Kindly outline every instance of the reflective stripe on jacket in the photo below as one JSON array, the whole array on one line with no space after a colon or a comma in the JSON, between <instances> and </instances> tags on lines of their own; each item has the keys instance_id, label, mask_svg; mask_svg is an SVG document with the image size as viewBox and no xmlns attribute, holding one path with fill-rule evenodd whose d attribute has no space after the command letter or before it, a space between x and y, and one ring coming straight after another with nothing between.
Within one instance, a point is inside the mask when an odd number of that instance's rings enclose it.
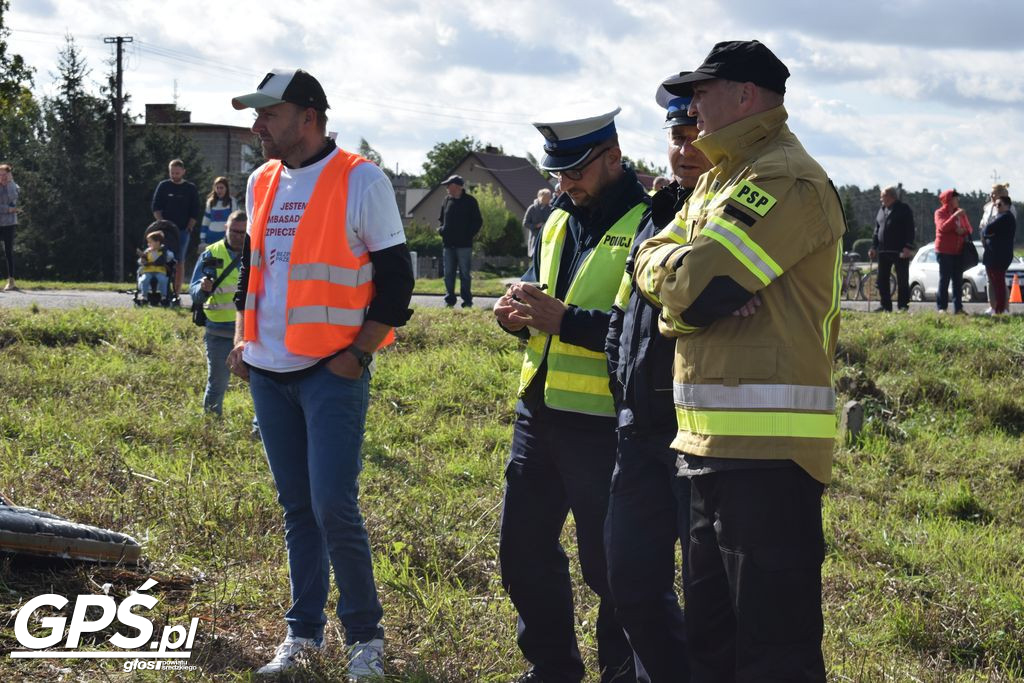
<instances>
[{"instance_id":1,"label":"reflective stripe on jacket","mask_svg":"<svg viewBox=\"0 0 1024 683\"><path fill-rule=\"evenodd\" d=\"M217 288L210 293L203 305L208 321L216 323L228 323L234 321L236 317L236 309L233 298L238 285L239 271L237 265L221 281ZM221 275L234 259L227 246L226 242L223 238L208 248L208 252L211 258L221 259L221 266L216 270L215 279Z\"/></svg>"},{"instance_id":2,"label":"reflective stripe on jacket","mask_svg":"<svg viewBox=\"0 0 1024 683\"><path fill-rule=\"evenodd\" d=\"M544 390L545 405L555 409L600 416L614 416L615 412L609 384L606 354L563 342L558 334L536 333L530 339L524 356L519 391L521 397L546 359L547 367ZM622 280L626 260L638 225L647 206L642 203L634 207L611 226L584 261L570 284L564 304L583 308L610 311ZM569 215L565 210L555 209L542 230L539 279L553 293L556 288Z\"/></svg>"},{"instance_id":3,"label":"reflective stripe on jacket","mask_svg":"<svg viewBox=\"0 0 1024 683\"><path fill-rule=\"evenodd\" d=\"M822 168L809 156L785 124L786 110L780 106L713 132L695 143L716 166L703 177L673 223L639 247L636 263L636 286L649 299L662 304L661 333L676 337L674 392L678 431L671 447L688 455L746 459L791 459L822 483L830 481L836 422L832 366L839 326L839 280L845 223L838 195ZM707 297L736 286L760 297L761 305L748 317L725 315L700 326L686 316L690 307L707 306ZM732 280L733 287L714 289L723 279Z\"/></svg>"},{"instance_id":4,"label":"reflective stripe on jacket","mask_svg":"<svg viewBox=\"0 0 1024 683\"><path fill-rule=\"evenodd\" d=\"M368 252L356 258L349 247L346 230L346 218L349 172L366 159L340 149L322 170L296 229L289 262L284 345L289 352L314 357L325 357L351 345L363 324L366 309L374 296L373 268ZM281 161L273 160L264 165L253 185L254 200L251 233L251 258L244 321L244 340L258 340L257 318L258 302L263 287L264 235L282 169ZM392 330L378 348L391 343L395 337Z\"/></svg>"}]
</instances>

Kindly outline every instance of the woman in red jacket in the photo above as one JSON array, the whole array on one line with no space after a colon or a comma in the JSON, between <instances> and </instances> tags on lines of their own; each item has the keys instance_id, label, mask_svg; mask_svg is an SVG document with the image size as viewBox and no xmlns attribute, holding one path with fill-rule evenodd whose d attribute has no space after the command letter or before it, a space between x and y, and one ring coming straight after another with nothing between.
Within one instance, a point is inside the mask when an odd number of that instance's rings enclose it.
<instances>
[{"instance_id":1,"label":"woman in red jacket","mask_svg":"<svg viewBox=\"0 0 1024 683\"><path fill-rule=\"evenodd\" d=\"M936 230L935 249L939 266L939 281L937 297L937 307L940 312L946 312L948 303L948 289L951 281L953 286L954 313L963 313L962 296L963 271L961 265L961 255L966 240L970 239L972 227L963 209L959 207L959 195L954 188L940 192L941 207L935 211L934 218Z\"/></svg>"}]
</instances>

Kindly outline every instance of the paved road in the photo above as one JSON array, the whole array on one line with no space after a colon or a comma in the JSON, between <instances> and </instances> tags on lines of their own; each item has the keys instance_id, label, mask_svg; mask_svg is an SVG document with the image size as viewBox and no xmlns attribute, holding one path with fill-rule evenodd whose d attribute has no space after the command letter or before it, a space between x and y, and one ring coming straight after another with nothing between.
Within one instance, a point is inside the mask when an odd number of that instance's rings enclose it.
<instances>
[{"instance_id":1,"label":"paved road","mask_svg":"<svg viewBox=\"0 0 1024 683\"><path fill-rule=\"evenodd\" d=\"M132 306L132 294L104 291L66 290L31 290L33 291L0 292L0 307L27 307L35 304L42 308L72 308L82 306L117 307L124 308ZM443 297L439 295L413 295L412 307L426 307L439 308L444 306ZM878 308L877 302L855 301L845 301L841 303L845 310L869 311ZM926 312L935 310L934 302L910 303L911 312ZM988 307L987 303L965 303L965 310L972 314L981 314ZM496 297L476 297L474 303L476 308L491 308ZM1011 304L1011 313L1024 315L1024 304ZM182 295L183 306L187 308L190 304L190 296Z\"/></svg>"},{"instance_id":2,"label":"paved road","mask_svg":"<svg viewBox=\"0 0 1024 683\"><path fill-rule=\"evenodd\" d=\"M0 292L0 308L9 307L28 307L34 304L42 308L72 308L84 306L127 308L133 305L133 294L105 291L69 290L33 290L29 291ZM413 295L412 307L444 307L443 297L439 295ZM476 297L473 302L476 308L490 308L496 299L495 297ZM189 295L182 295L182 305L187 309L191 302Z\"/></svg>"}]
</instances>

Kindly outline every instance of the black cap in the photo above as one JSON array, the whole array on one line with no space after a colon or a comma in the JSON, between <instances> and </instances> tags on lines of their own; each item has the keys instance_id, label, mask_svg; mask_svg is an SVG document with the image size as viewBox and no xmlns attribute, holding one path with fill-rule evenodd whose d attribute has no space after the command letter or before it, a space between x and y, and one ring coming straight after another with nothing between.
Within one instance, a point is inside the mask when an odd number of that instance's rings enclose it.
<instances>
[{"instance_id":1,"label":"black cap","mask_svg":"<svg viewBox=\"0 0 1024 683\"><path fill-rule=\"evenodd\" d=\"M441 182L441 186L446 186L450 184L455 184L460 186L464 186L465 182L463 177L457 174L453 174Z\"/></svg>"},{"instance_id":2,"label":"black cap","mask_svg":"<svg viewBox=\"0 0 1024 683\"><path fill-rule=\"evenodd\" d=\"M785 94L785 82L790 75L789 70L766 46L756 40L749 41L730 41L717 43L705 59L703 64L691 73L678 79L675 84L690 83L704 80L719 79L741 82L750 82L781 94Z\"/></svg>"},{"instance_id":3,"label":"black cap","mask_svg":"<svg viewBox=\"0 0 1024 683\"><path fill-rule=\"evenodd\" d=\"M232 98L233 107L239 110L251 107L257 108L272 106L286 101L302 107L310 107L322 112L329 108L325 93L318 80L302 69L274 69L266 75L258 86L256 92Z\"/></svg>"}]
</instances>

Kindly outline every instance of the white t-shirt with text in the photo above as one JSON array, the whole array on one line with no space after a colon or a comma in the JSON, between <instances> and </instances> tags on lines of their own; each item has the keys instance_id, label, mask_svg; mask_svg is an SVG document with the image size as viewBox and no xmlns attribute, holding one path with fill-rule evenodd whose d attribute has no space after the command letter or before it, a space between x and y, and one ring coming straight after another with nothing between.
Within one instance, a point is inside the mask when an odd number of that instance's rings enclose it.
<instances>
[{"instance_id":1,"label":"white t-shirt with text","mask_svg":"<svg viewBox=\"0 0 1024 683\"><path fill-rule=\"evenodd\" d=\"M283 168L266 225L263 249L263 291L257 301L258 340L246 344L243 355L244 362L256 367L276 372L297 371L313 365L320 359L291 353L284 346L287 283L290 258L295 231L318 178L325 165L339 153L335 150L322 160L302 168ZM405 242L405 236L393 189L388 177L373 163L362 163L352 169L349 176L346 218L346 236L352 253L358 257L367 252L379 251ZM247 213L251 221L253 214L253 182L260 172L258 168L249 178L246 199ZM252 241L252 223L247 227Z\"/></svg>"}]
</instances>

